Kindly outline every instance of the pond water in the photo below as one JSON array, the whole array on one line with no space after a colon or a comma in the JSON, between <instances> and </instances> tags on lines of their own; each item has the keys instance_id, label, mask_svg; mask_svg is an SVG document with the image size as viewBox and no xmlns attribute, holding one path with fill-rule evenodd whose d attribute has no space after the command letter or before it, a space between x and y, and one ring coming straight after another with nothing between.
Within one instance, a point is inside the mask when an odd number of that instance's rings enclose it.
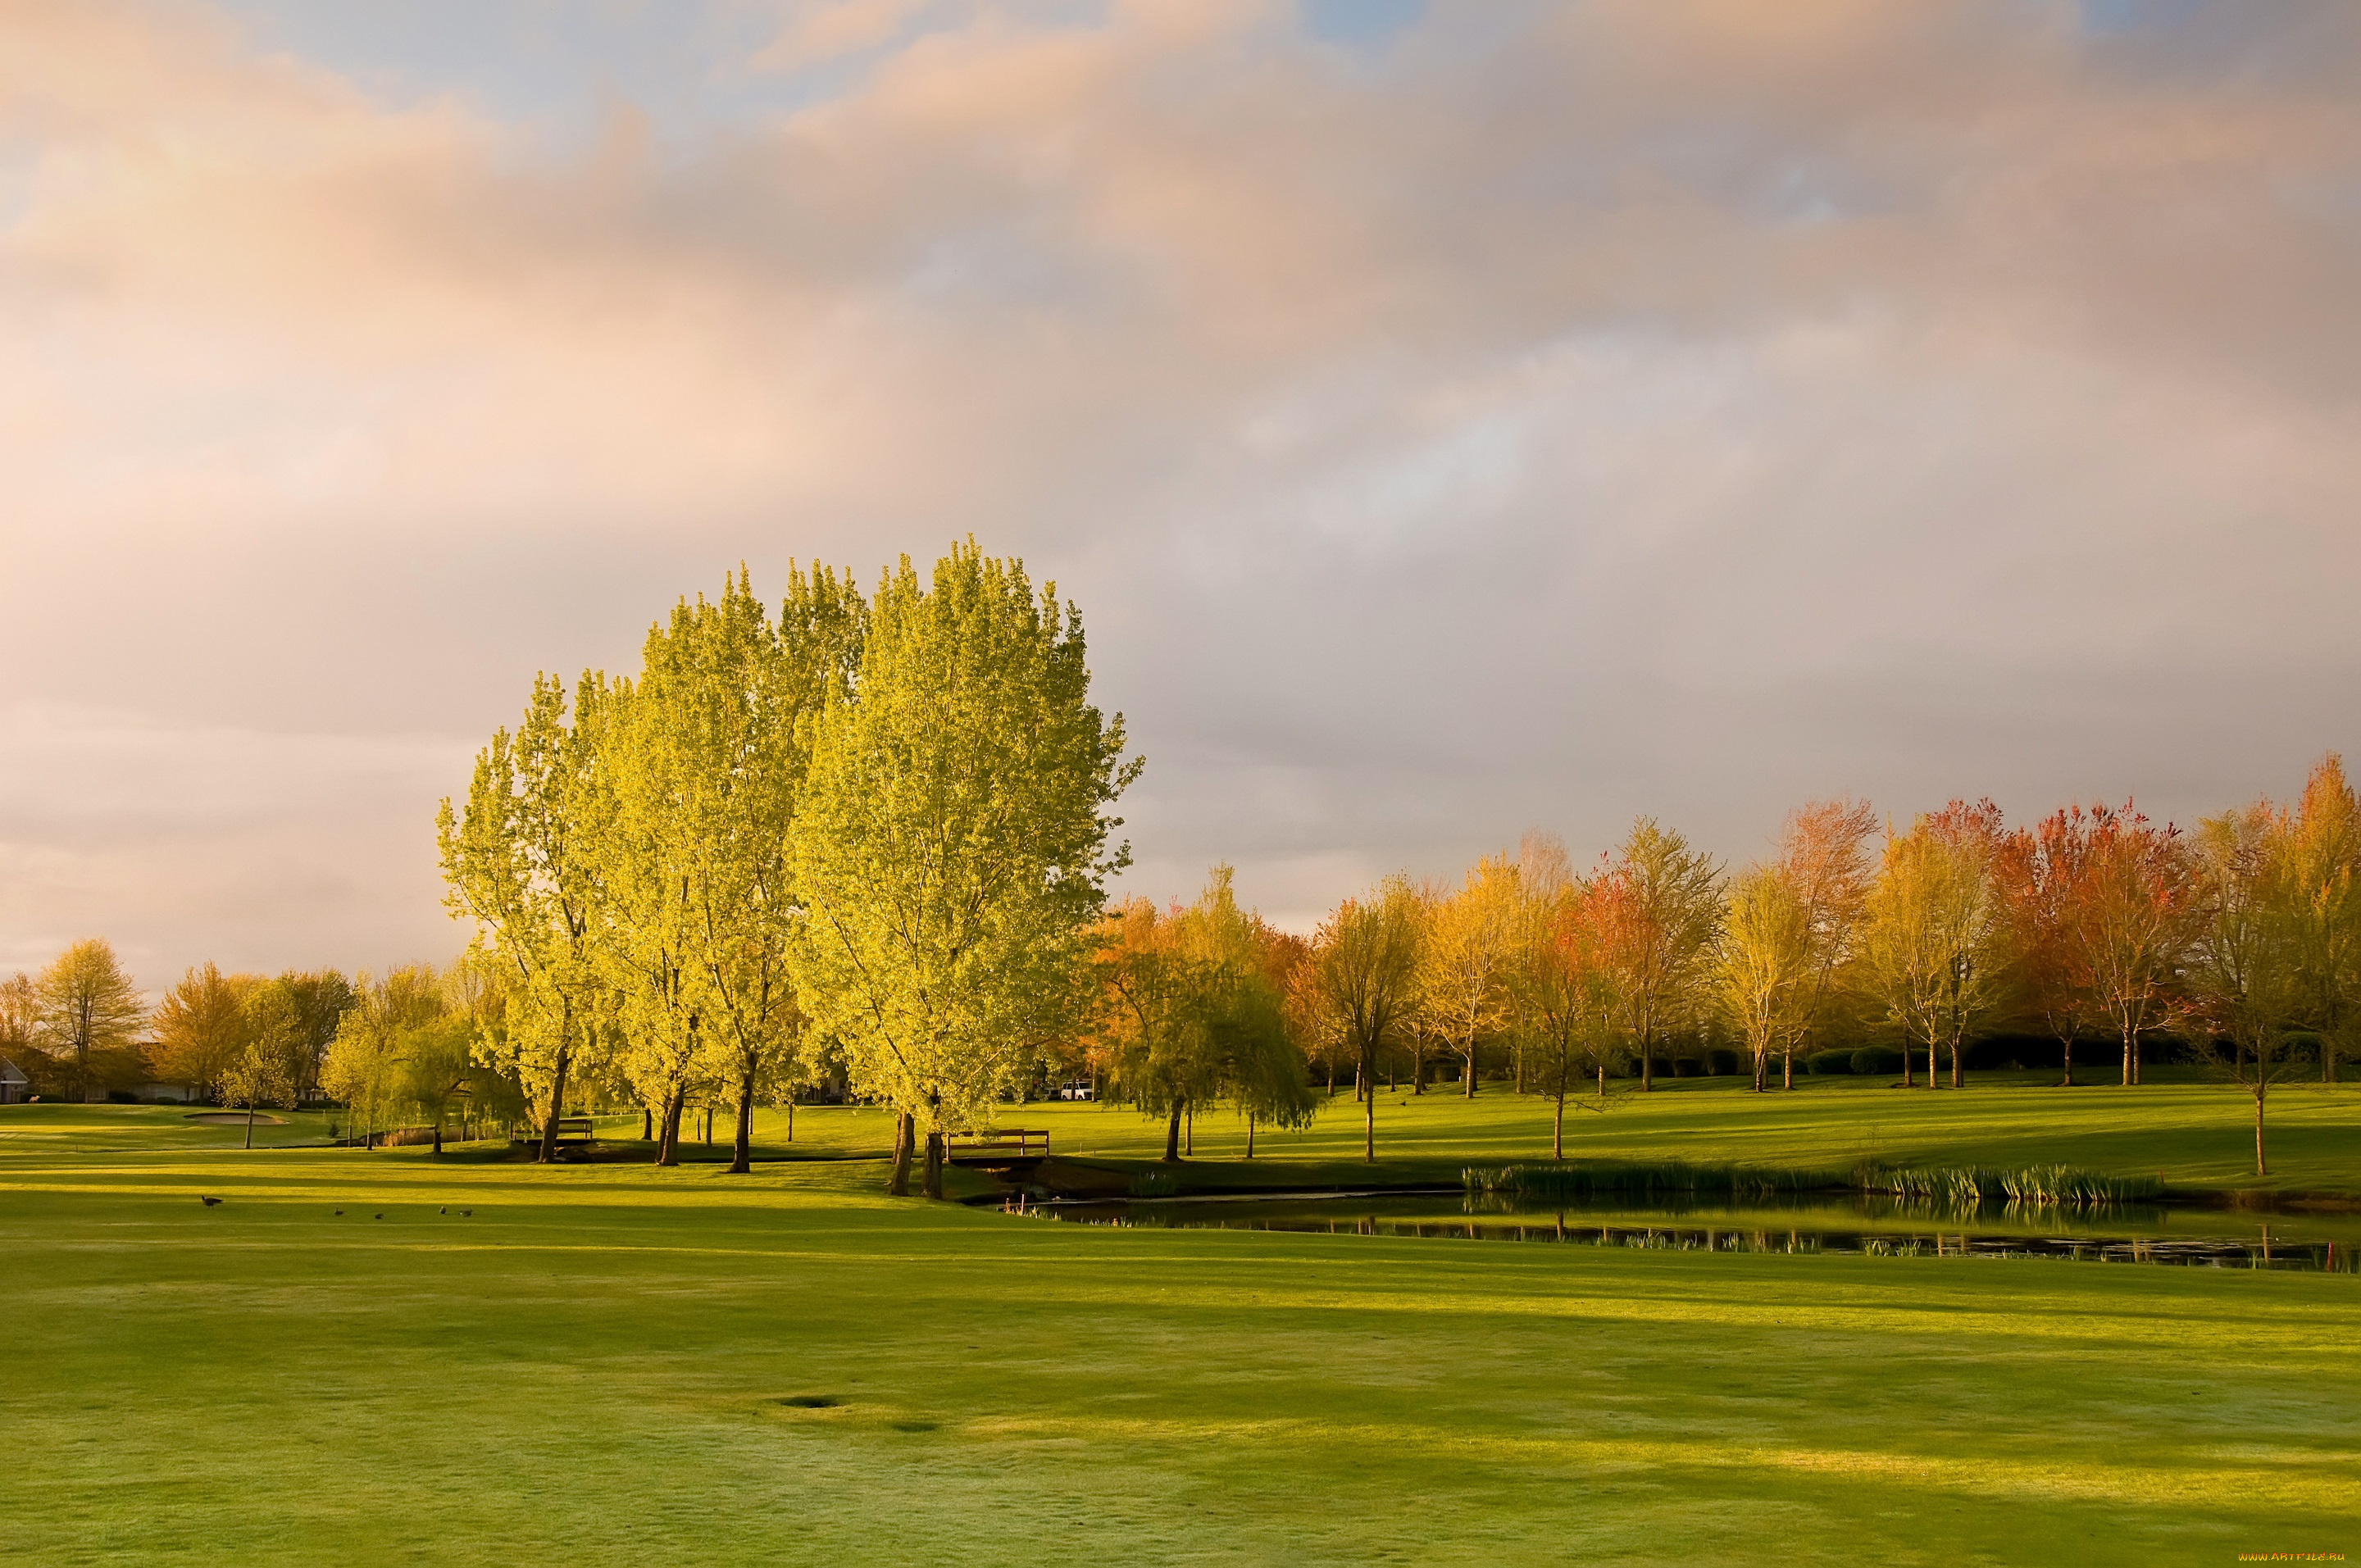
<instances>
[{"instance_id":1,"label":"pond water","mask_svg":"<svg viewBox=\"0 0 2361 1568\"><path fill-rule=\"evenodd\" d=\"M1873 1195L1818 1195L1726 1201L1597 1201L1541 1208L1489 1197L1361 1194L1314 1198L1199 1199L1049 1204L1034 1212L1062 1223L1169 1228L1211 1228L1541 1243L1710 1252L2062 1258L2088 1261L2361 1273L2361 1215L2257 1214L2173 1206L2043 1207L1995 1204L1969 1207L1899 1201Z\"/></svg>"}]
</instances>

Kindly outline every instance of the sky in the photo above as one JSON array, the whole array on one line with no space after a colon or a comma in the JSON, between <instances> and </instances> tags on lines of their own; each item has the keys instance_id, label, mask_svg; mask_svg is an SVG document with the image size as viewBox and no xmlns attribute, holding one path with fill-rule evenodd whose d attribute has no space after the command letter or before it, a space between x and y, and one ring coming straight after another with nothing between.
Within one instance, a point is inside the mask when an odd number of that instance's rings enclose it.
<instances>
[{"instance_id":1,"label":"sky","mask_svg":"<svg viewBox=\"0 0 2361 1568\"><path fill-rule=\"evenodd\" d=\"M1895 817L1988 794L2018 821L2071 801L2124 800L2176 821L2298 787L2312 760L2361 744L2361 7L2237 0L812 0L0 5L0 973L97 934L153 989L192 966L379 968L456 951L434 861L432 817L542 671L630 670L648 624L743 561L773 598L791 560L878 569L972 534L1081 606L1100 704L1121 711L1148 770L1123 803L1136 893L1188 896L1225 860L1245 899L1295 928L1389 871L1447 879L1538 826L1587 861L1648 813L1736 863L1765 852L1791 806L1848 793Z\"/></svg>"}]
</instances>

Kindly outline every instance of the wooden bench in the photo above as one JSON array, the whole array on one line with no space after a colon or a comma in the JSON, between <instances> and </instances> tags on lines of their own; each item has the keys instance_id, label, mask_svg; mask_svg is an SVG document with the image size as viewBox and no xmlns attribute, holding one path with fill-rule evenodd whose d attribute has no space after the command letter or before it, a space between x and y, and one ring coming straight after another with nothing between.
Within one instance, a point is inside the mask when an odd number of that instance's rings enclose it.
<instances>
[{"instance_id":1,"label":"wooden bench","mask_svg":"<svg viewBox=\"0 0 2361 1568\"><path fill-rule=\"evenodd\" d=\"M977 1132L950 1133L945 1135L945 1158L948 1163L964 1165L994 1165L1046 1159L1049 1155L1050 1133L1047 1130L995 1129Z\"/></svg>"},{"instance_id":2,"label":"wooden bench","mask_svg":"<svg viewBox=\"0 0 2361 1568\"><path fill-rule=\"evenodd\" d=\"M588 1117L560 1117L556 1123L557 1142L574 1141L587 1143L595 1138L595 1119ZM536 1144L542 1141L542 1132L524 1124L514 1135L512 1141L526 1144Z\"/></svg>"}]
</instances>

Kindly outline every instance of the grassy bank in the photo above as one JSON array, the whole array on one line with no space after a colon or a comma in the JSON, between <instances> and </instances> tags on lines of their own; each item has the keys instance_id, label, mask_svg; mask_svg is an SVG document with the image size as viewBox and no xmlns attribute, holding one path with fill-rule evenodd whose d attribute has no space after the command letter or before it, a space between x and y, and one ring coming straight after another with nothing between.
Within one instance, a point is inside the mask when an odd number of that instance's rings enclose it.
<instances>
[{"instance_id":1,"label":"grassy bank","mask_svg":"<svg viewBox=\"0 0 2361 1568\"><path fill-rule=\"evenodd\" d=\"M138 1149L127 1119L97 1133L0 1138L0 1307L12 1354L0 1395L16 1503L0 1513L0 1553L38 1561L287 1561L349 1552L455 1562L563 1553L576 1561L1126 1561L1803 1563L2222 1562L2245 1550L2347 1550L2361 1542L2361 1299L2351 1278L2040 1263L1702 1255L1370 1238L1088 1229L880 1197L874 1163L798 1162L733 1179L712 1168L535 1168L390 1152L222 1149L162 1122ZM799 1146L859 1141L861 1121L805 1114ZM1067 1113L1077 1135L1133 1122L1113 1112Z\"/></svg>"}]
</instances>

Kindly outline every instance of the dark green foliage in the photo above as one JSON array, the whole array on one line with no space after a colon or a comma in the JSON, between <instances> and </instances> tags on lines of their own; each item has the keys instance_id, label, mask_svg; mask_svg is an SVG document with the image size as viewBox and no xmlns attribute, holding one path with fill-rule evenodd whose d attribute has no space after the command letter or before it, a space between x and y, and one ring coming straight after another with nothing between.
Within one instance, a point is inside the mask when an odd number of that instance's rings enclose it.
<instances>
[{"instance_id":1,"label":"dark green foliage","mask_svg":"<svg viewBox=\"0 0 2361 1568\"><path fill-rule=\"evenodd\" d=\"M1850 1071L1857 1076L1875 1076L1901 1072L1903 1066L1902 1053L1888 1047L1864 1047L1852 1052Z\"/></svg>"},{"instance_id":2,"label":"dark green foliage","mask_svg":"<svg viewBox=\"0 0 2361 1568\"><path fill-rule=\"evenodd\" d=\"M1714 1048L1706 1053L1705 1060L1708 1073L1713 1076L1735 1076L1743 1069L1743 1058L1739 1052L1726 1048Z\"/></svg>"},{"instance_id":3,"label":"dark green foliage","mask_svg":"<svg viewBox=\"0 0 2361 1568\"><path fill-rule=\"evenodd\" d=\"M1830 1049L1814 1053L1805 1058L1804 1066L1806 1072L1813 1075L1850 1075L1854 1071L1853 1061L1856 1053L1840 1049Z\"/></svg>"}]
</instances>

